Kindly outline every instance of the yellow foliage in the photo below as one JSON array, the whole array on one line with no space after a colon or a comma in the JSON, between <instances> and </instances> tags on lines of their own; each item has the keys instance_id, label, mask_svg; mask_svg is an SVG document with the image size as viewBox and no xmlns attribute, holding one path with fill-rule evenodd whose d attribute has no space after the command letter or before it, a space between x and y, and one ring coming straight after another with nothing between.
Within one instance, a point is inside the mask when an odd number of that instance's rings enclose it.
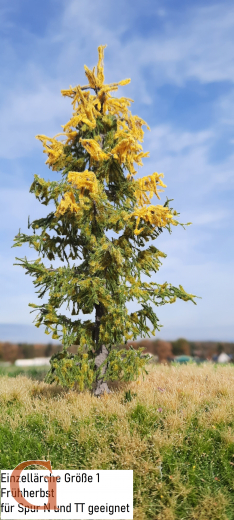
<instances>
[{"instance_id":1,"label":"yellow foliage","mask_svg":"<svg viewBox=\"0 0 234 520\"><path fill-rule=\"evenodd\" d=\"M103 102L103 111L104 115L107 111L111 115L120 116L124 118L128 118L129 116L129 112L128 108L131 104L132 100L129 98L114 98L109 95L111 94L105 93L104 99ZM114 90L113 88L110 90Z\"/></svg>"},{"instance_id":2,"label":"yellow foliage","mask_svg":"<svg viewBox=\"0 0 234 520\"><path fill-rule=\"evenodd\" d=\"M100 161L107 160L109 157L109 155L102 151L102 149L95 139L80 139L80 141L82 145L88 152L95 161Z\"/></svg>"},{"instance_id":3,"label":"yellow foliage","mask_svg":"<svg viewBox=\"0 0 234 520\"><path fill-rule=\"evenodd\" d=\"M82 195L84 191L84 189L86 189L91 193L96 194L98 191L98 185L96 175L92 172L86 170L83 172L69 172L68 176L68 180L72 185L74 187L81 190Z\"/></svg>"},{"instance_id":4,"label":"yellow foliage","mask_svg":"<svg viewBox=\"0 0 234 520\"><path fill-rule=\"evenodd\" d=\"M64 131L64 132L72 127L77 127L79 123L83 123L87 125L91 128L96 128L96 120L95 116L97 117L100 113L95 109L94 100L94 96L90 96L90 92L82 92L81 88L78 85L75 89L75 93L76 93L74 101L78 104L77 110L73 113L73 117L70 120L66 125L62 126Z\"/></svg>"},{"instance_id":5,"label":"yellow foliage","mask_svg":"<svg viewBox=\"0 0 234 520\"><path fill-rule=\"evenodd\" d=\"M176 221L172 221L173 217L168 208L160 205L153 206L152 205L146 208L137 208L132 214L132 216L137 216L136 228L135 228L134 232L137 236L142 232L144 228L138 229L138 226L141 218L147 222L156 227L165 227L169 223L174 224L172 225L177 225Z\"/></svg>"},{"instance_id":6,"label":"yellow foliage","mask_svg":"<svg viewBox=\"0 0 234 520\"><path fill-rule=\"evenodd\" d=\"M108 85L104 85L104 67L103 62L105 45L97 47L99 56L97 67L97 74L95 74L95 67L91 71L86 65L84 66L89 85L84 87L79 86L61 91L62 95L73 98L72 104L75 111L70 121L63 127L65 132L69 128L77 126L80 122L86 123L90 128L95 128L96 124L95 116L100 116L101 107L103 115L108 109L110 114L114 113L113 110L116 105L114 101L121 101L118 105L118 113L126 113L126 108L131 103L123 97L119 100L112 99L109 93L111 91L117 90L118 86L122 86L129 83L131 79L126 79L119 82ZM85 92L81 91L90 87L95 91L96 95L90 95L90 92Z\"/></svg>"},{"instance_id":7,"label":"yellow foliage","mask_svg":"<svg viewBox=\"0 0 234 520\"><path fill-rule=\"evenodd\" d=\"M164 191L162 189L158 189L158 185L164 188L167 186L162 182L161 177L164 177L163 173L159 174L156 172L149 176L143 177L137 180L139 186L139 190L138 188L135 193L137 200L138 198L138 203L141 207L144 204L150 204L150 200L153 196L154 193L156 195L159 200L160 198L158 192ZM146 191L149 191L149 197L146 193Z\"/></svg>"},{"instance_id":8,"label":"yellow foliage","mask_svg":"<svg viewBox=\"0 0 234 520\"><path fill-rule=\"evenodd\" d=\"M101 162L113 158L129 170L128 180L136 173L135 165L142 166L142 159L149 156L149 152L143 152L142 144L144 135L143 124L149 129L146 122L138 116L133 116L129 110L132 100L124 97L118 98L111 97L111 92L118 90L118 87L129 83L131 79L125 79L116 83L104 84L104 66L103 62L105 45L100 45L98 49L98 64L92 70L84 66L89 85L72 87L61 91L63 96L71 97L74 111L70 121L63 126L63 134L65 138L64 143L53 138L49 138L43 135L35 136L43 143L44 151L48 156L47 162L52 169L65 167L70 158L64 154L64 146L74 142L77 134L77 127L81 124L86 125L93 130L96 126L96 119L102 117L106 122L109 117L111 127L112 115L117 119L117 129L114 135L115 144L113 149L103 150L98 135L91 139L79 139L82 145L91 157L91 167L92 161ZM154 194L160 199L159 194L166 185L162 182L163 174L155 172L151 176L147 176L137 180L135 194L138 206L132 214L122 212L121 217L123 221L136 217L136 227L134 233L138 236L144 228L138 229L140 218L154 227L158 226L163 227L170 223L177 226L169 209L160 205L156 206L142 207L149 203ZM68 180L74 188L80 190L80 205L77 204L72 190L65 193L55 213L57 217L64 214L68 210L74 213L80 213L89 199L83 195L87 189L91 198L99 192L100 186L94 172L86 170L82 172L70 171L68 175ZM114 255L117 264L121 264L122 258L119 252L115 251ZM115 223L115 219L120 217L110 215L110 223ZM95 95L91 95L89 89L93 89ZM87 237L91 232L87 228Z\"/></svg>"},{"instance_id":9,"label":"yellow foliage","mask_svg":"<svg viewBox=\"0 0 234 520\"><path fill-rule=\"evenodd\" d=\"M60 217L59 216L64 214L67 210L70 210L71 212L78 213L80 209L75 200L74 194L71 192L66 192L63 197L59 205L55 214L56 217Z\"/></svg>"},{"instance_id":10,"label":"yellow foliage","mask_svg":"<svg viewBox=\"0 0 234 520\"><path fill-rule=\"evenodd\" d=\"M86 65L84 65L85 73L88 79L90 87L94 89L98 87L97 86L95 75L95 66L92 72Z\"/></svg>"},{"instance_id":11,"label":"yellow foliage","mask_svg":"<svg viewBox=\"0 0 234 520\"><path fill-rule=\"evenodd\" d=\"M116 131L115 138L119 138L119 142L116 145L111 151L108 155L113 157L118 160L119 163L126 163L128 166L131 173L135 175L136 171L134 167L134 162L141 166L143 165L142 160L143 157L148 157L150 152L141 152L142 147L137 141L137 139L131 131L125 131L124 129Z\"/></svg>"},{"instance_id":12,"label":"yellow foliage","mask_svg":"<svg viewBox=\"0 0 234 520\"><path fill-rule=\"evenodd\" d=\"M127 154L132 151L132 147L133 148L135 144L134 139L131 135L126 136L126 132L123 137L120 141L112 150L112 154L114 158L118 159L120 163L121 163L126 161ZM143 148L139 145L138 146L138 150L140 146L141 148Z\"/></svg>"},{"instance_id":13,"label":"yellow foliage","mask_svg":"<svg viewBox=\"0 0 234 520\"><path fill-rule=\"evenodd\" d=\"M98 47L98 53L99 57L97 67L97 74L95 78L95 66L92 72L85 65L85 72L89 82L89 85L93 88L99 88L103 85L104 81L104 66L103 62L104 58L104 49L106 48L106 44Z\"/></svg>"},{"instance_id":14,"label":"yellow foliage","mask_svg":"<svg viewBox=\"0 0 234 520\"><path fill-rule=\"evenodd\" d=\"M65 155L64 154L64 145L62 142L58 141L54 138L50 138L43 135L37 135L36 138L42 142L44 148L43 153L46 153L48 156L46 163L47 164L52 167L52 170L57 170L59 166L64 166ZM56 165L56 167L53 166ZM49 144L46 143L48 142ZM60 164L59 162L60 159Z\"/></svg>"},{"instance_id":15,"label":"yellow foliage","mask_svg":"<svg viewBox=\"0 0 234 520\"><path fill-rule=\"evenodd\" d=\"M95 72L95 66L92 71L85 66L85 73L88 79L89 85L84 87L78 86L61 91L63 96L71 97L74 112L70 120L62 127L66 141L63 143L53 138L49 138L45 136L36 136L42 141L44 148L44 153L48 153L48 159L46 162L53 169L65 167L68 159L64 153L64 146L74 142L77 132L75 129L82 123L93 129L96 127L96 120L101 114L104 118L106 114L122 119L117 122L117 131L115 135L116 145L108 154L104 152L97 142L93 139L80 140L84 147L95 161L104 161L113 156L121 163L125 163L131 174L135 174L134 161L138 166L142 166L142 158L148 156L148 152L144 153L141 146L138 141L142 142L144 134L141 126L145 125L149 128L143 120L137 116L132 116L128 108L133 100L123 97L118 99L111 96L110 92L117 90L119 86L127 85L131 79L126 79L108 85L104 85L104 68L103 61L106 44L98 47L98 57L97 72ZM90 95L89 88L91 88L95 91L95 95Z\"/></svg>"},{"instance_id":16,"label":"yellow foliage","mask_svg":"<svg viewBox=\"0 0 234 520\"><path fill-rule=\"evenodd\" d=\"M144 132L142 129L143 124L144 125L146 126L149 131L151 129L150 128L144 120L137 116L132 116L129 112L129 115L127 121L123 120L122 119L117 121L117 131L115 134L115 138L117 139L123 134L123 130L125 132L131 132L131 136L137 140L141 142L143 142Z\"/></svg>"}]
</instances>

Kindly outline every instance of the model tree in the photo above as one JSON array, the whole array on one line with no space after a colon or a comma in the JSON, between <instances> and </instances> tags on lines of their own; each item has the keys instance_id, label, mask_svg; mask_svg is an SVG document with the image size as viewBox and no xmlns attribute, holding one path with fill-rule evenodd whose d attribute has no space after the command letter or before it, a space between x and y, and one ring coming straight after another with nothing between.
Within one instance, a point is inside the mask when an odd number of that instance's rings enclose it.
<instances>
[{"instance_id":1,"label":"model tree","mask_svg":"<svg viewBox=\"0 0 234 520\"><path fill-rule=\"evenodd\" d=\"M88 85L62 90L62 95L72 98L73 113L69 122L63 126L63 132L52 138L41 135L35 136L43 143L44 151L48 156L46 163L54 171L61 172L61 179L55 182L47 181L35 174L30 190L42 204L48 205L52 199L56 208L46 217L27 224L33 231L33 235L17 234L13 248L27 242L41 256L34 261L17 258L23 268L33 277L38 297L43 298L48 292L48 301L42 305L28 304L37 310L36 326L45 325L47 334L53 333L52 338L62 340L63 351L52 356L50 370L46 380L71 387L76 382L79 389L93 388L96 396L109 391L107 380L132 380L145 370L146 359L142 353L142 349L137 350L118 347L131 339L152 334L161 326L151 304L160 305L174 302L177 298L194 301L194 296L186 293L182 286L174 287L167 283L145 282L140 279L142 273L148 276L158 271L161 263L160 259L167 256L152 245L146 247L147 241L156 239L163 230L179 223L175 218L177 213L169 207L169 199L162 205L151 205L151 200L154 195L159 199L159 193L165 186L162 180L163 174L157 173L135 180L136 168L142 165L142 159L150 155L141 148L144 134L142 127L147 125L140 117L132 115L129 109L132 100L123 97L117 98L110 94L120 86L127 85L130 79L107 85L104 81L103 59L105 46L99 46L98 51L99 57L96 71L85 68ZM42 256L50 260L60 259L61 266L57 267L43 263ZM127 303L134 300L140 305L136 312L129 312ZM71 314L67 316L58 311L65 302ZM68 347L77 344L77 354L69 353ZM82 314L88 314L92 317L82 321ZM64 140L58 139L63 134Z\"/></svg>"}]
</instances>

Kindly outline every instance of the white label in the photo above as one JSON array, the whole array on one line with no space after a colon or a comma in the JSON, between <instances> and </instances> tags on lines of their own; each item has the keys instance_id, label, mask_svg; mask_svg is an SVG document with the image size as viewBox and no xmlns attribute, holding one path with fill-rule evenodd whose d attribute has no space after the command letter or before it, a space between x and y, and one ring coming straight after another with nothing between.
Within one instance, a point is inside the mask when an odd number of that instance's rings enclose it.
<instances>
[{"instance_id":1,"label":"white label","mask_svg":"<svg viewBox=\"0 0 234 520\"><path fill-rule=\"evenodd\" d=\"M133 519L133 470L54 470L51 476L47 470L39 471L23 470L19 477L11 478L12 470L1 470L1 519L15 520L20 519L40 520L47 519L53 520L58 519L97 519L104 520L112 518L119 519ZM29 503L30 507L23 507L22 502L22 496ZM50 477L54 484L49 484L45 477ZM56 503L52 498L56 495ZM53 501L54 507L50 507ZM42 510L37 508L43 506ZM59 477L56 482L55 477Z\"/></svg>"}]
</instances>

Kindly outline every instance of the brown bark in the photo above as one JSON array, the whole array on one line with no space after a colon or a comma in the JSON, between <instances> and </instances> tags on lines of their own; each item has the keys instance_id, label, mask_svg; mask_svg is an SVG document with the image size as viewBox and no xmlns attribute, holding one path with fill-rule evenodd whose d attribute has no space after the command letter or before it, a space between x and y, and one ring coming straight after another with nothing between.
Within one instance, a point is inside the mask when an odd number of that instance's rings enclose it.
<instances>
[{"instance_id":1,"label":"brown bark","mask_svg":"<svg viewBox=\"0 0 234 520\"><path fill-rule=\"evenodd\" d=\"M95 324L93 337L97 348L99 343L99 337L100 325L101 319L104 314L104 310L103 305L99 303L95 305L96 314L95 319ZM106 392L106 393L110 393L110 390L107 384L103 379L106 371L106 366L104 366L101 371L101 376L104 376L96 379L96 383L94 391L94 395L98 397ZM108 351L105 345L101 345L98 350L95 357L95 370L97 371L98 369L108 356ZM98 213L95 201L93 201L94 208L94 212L95 220ZM100 146L103 148L104 136L103 134L100 134L101 138L101 142ZM101 110L102 113L102 107Z\"/></svg>"},{"instance_id":2,"label":"brown bark","mask_svg":"<svg viewBox=\"0 0 234 520\"><path fill-rule=\"evenodd\" d=\"M104 313L104 309L102 305L98 304L99 305L95 305L96 312L94 337L96 345L97 346L99 342L99 333L101 317L102 317ZM95 359L95 370L97 370L106 359L108 355L108 351L105 345L101 345L96 354ZM106 393L110 393L110 389L105 381L103 381L103 377L99 377L101 378L96 380L96 385L94 391L94 395L98 397L106 392ZM104 366L101 372L101 376L105 376L104 375L106 371L106 366Z\"/></svg>"},{"instance_id":3,"label":"brown bark","mask_svg":"<svg viewBox=\"0 0 234 520\"><path fill-rule=\"evenodd\" d=\"M106 393L110 393L110 390L106 382L104 381L102 376L104 376L106 371L106 366L104 366L101 370L101 375L100 379L97 380L95 389L94 391L94 395L98 397L106 392ZM99 350L96 357L95 358L95 369L97 370L106 359L108 356L108 351L104 344L102 345Z\"/></svg>"}]
</instances>

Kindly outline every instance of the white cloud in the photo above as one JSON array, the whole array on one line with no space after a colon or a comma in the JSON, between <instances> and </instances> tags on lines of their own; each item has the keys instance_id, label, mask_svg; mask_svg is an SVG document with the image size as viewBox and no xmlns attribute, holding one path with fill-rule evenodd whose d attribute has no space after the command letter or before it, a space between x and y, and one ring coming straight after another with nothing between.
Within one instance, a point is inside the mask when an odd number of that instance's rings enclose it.
<instances>
[{"instance_id":1,"label":"white cloud","mask_svg":"<svg viewBox=\"0 0 234 520\"><path fill-rule=\"evenodd\" d=\"M34 150L39 149L39 142L35 139L35 135L40 134L49 135L49 138L62 131L61 124L65 124L70 117L71 113L70 107L62 97L59 88L57 84L52 85L50 81L46 84L42 80L34 90L17 92L10 92L4 101L4 105L1 111L1 121L3 130L1 137L1 145L0 156L5 158L12 159L19 157L25 157Z\"/></svg>"},{"instance_id":2,"label":"white cloud","mask_svg":"<svg viewBox=\"0 0 234 520\"><path fill-rule=\"evenodd\" d=\"M214 111L216 115L217 120L218 120L220 125L225 125L229 127L233 127L234 123L234 90L231 91L231 92L225 95L220 97L220 98L216 103L214 107ZM230 141L234 143L234 139ZM233 130L233 134L234 136L234 132Z\"/></svg>"},{"instance_id":3,"label":"white cloud","mask_svg":"<svg viewBox=\"0 0 234 520\"><path fill-rule=\"evenodd\" d=\"M202 213L198 212L194 214L192 210L191 215L191 219L193 223L193 224L201 226L209 224L214 224L216 228L218 228L223 227L224 223L222 222L227 219L230 223L231 211L221 210L214 208L213 211L205 212Z\"/></svg>"},{"instance_id":4,"label":"white cloud","mask_svg":"<svg viewBox=\"0 0 234 520\"><path fill-rule=\"evenodd\" d=\"M22 232L27 232L28 218L29 214L31 217L31 221L37 218L41 218L47 215L51 210L52 205L45 206L40 204L40 202L36 199L34 194L30 193L28 189L17 189L10 188L6 189L1 189L0 194L0 204L2 213L6 217L0 221L0 229L2 234L11 231L17 233L20 226L22 228Z\"/></svg>"},{"instance_id":5,"label":"white cloud","mask_svg":"<svg viewBox=\"0 0 234 520\"><path fill-rule=\"evenodd\" d=\"M147 144L151 149L153 148L158 154L162 149L164 153L168 152L172 153L177 153L189 151L201 145L205 145L211 142L213 137L214 137L214 133L211 129L203 131L191 132L178 130L167 123L167 125L160 125L152 128L150 133L146 132L147 138Z\"/></svg>"},{"instance_id":6,"label":"white cloud","mask_svg":"<svg viewBox=\"0 0 234 520\"><path fill-rule=\"evenodd\" d=\"M226 262L222 268L217 262L211 260L198 265L191 263L186 263L182 255L180 262L180 268L177 260L174 270L172 266L167 267L166 262L162 268L160 274L160 283L166 280L177 286L181 284L187 292L195 294L203 299L195 300L197 304L196 308L191 302L181 302L177 300L173 305L168 305L159 309L158 316L161 322L164 326L160 335L168 338L173 333L181 336L185 335L191 339L204 339L221 338L221 336L227 340L233 341L233 323L232 300L232 293L234 288L231 262Z\"/></svg>"},{"instance_id":7,"label":"white cloud","mask_svg":"<svg viewBox=\"0 0 234 520\"><path fill-rule=\"evenodd\" d=\"M167 83L183 87L189 79L194 79L201 83L226 81L233 82L234 8L225 3L202 7L195 4L177 17L176 25L172 19L169 8L164 7L161 16L162 29L159 34L140 36L134 23L144 9L143 4L134 10L124 0L120 0L119 9L115 14L114 5L106 0L87 0L80 3L75 0L60 4L63 8L47 27L47 31L43 37L32 36L32 55L25 53L18 56L13 45L6 41L5 51L6 63L13 64L4 70L14 79L7 88L2 83L1 136L1 157L12 159L26 157L36 150L42 151L41 144L33 137L39 133L52 136L59 132L70 116L72 111L69 100L62 98L60 90L79 83L85 84L83 65L93 67L97 62L97 45L108 43L105 58L106 81L116 81L129 76L133 79L131 85L119 90L120 94L136 99L137 109L132 105L134 114L142 104L150 105L152 101L148 73L157 96L157 88ZM159 317L164 326L160 337L185 336L192 339L230 339L233 321L230 282L233 278L232 267L226 260L232 256L227 246L220 264L212 262L209 246L223 237L220 228L226 231L230 225L232 210L226 191L232 189L234 177L233 173L234 153L218 164L211 161L211 151L215 144L222 125L233 125L233 93L222 96L213 107L215 121L211 128L195 132L181 130L171 123L154 126L150 133L146 132L144 150L150 150L150 159L146 159L138 174L145 175L156 171L165 173L165 182L168 186L161 201L167 196L176 200L172 203L181 214L181 222L193 221L193 226L186 231L176 227L171 236L166 233L158 239L156 246L168 254L156 279L162 282L167 280L175 285L180 283L188 290L202 296L196 307L190 303L178 302L174 305L159 308ZM35 258L35 251L26 247L19 249L10 249L13 237L21 226L23 232L27 233L27 217L29 213L32 220L47 214L51 208L41 206L22 184L16 189L14 183L19 171L12 178L12 188L1 190L0 201L3 217L0 224L3 241L5 245L4 256L1 260L1 286L6 297L1 301L1 322L31 323L33 315L29 314L28 301L36 301L31 277L24 277L22 268L13 267L14 257L27 255L29 259ZM2 24L8 30L14 31L13 22L7 21L6 10ZM129 30L130 38L125 37Z\"/></svg>"},{"instance_id":8,"label":"white cloud","mask_svg":"<svg viewBox=\"0 0 234 520\"><path fill-rule=\"evenodd\" d=\"M36 149L37 143L34 138L37 133L56 134L71 115L70 103L62 98L60 90L72 84L85 82L83 67L84 62L91 68L97 63L97 45L107 43L108 47L105 52L106 82L132 76L132 84L126 88L120 89L120 93L134 98L137 104L148 104L152 103L149 87L147 83L147 74L142 72L148 65L155 88L169 82L181 86L189 79L194 78L203 83L218 81L233 81L234 11L231 7L225 9L222 3L209 7L194 6L182 15L176 25L170 18L170 10L164 9L164 32L144 39L135 32L130 40L122 42L122 35L131 28L131 21L135 16L125 2L122 17L117 18L116 24L112 4L103 0L83 2L81 17L80 4L72 0L65 4L64 9L48 27L46 35L40 38L34 36L33 45L37 58L14 62L16 67L14 81L9 89L2 93L1 126L4 130L1 137L1 156L7 158L24 156ZM227 95L221 101L217 110L218 125L222 119L231 121L230 108L233 104L231 95ZM191 135L181 132L176 141L175 134L173 151L178 151L184 147L189 146ZM197 136L198 141L211 138L214 132L210 129L205 136L201 131ZM50 60L50 46L57 45L57 55ZM160 127L161 136L167 144L166 127ZM12 53L12 46L6 42L7 52ZM160 140L160 134L154 136Z\"/></svg>"},{"instance_id":9,"label":"white cloud","mask_svg":"<svg viewBox=\"0 0 234 520\"><path fill-rule=\"evenodd\" d=\"M134 72L135 80L140 80L139 69L143 66L152 66L151 72L154 76L154 85L160 85L168 81L181 85L188 79L195 78L204 83L216 81L234 81L233 58L233 49L234 11L233 6L224 3L208 6L198 6L194 5L174 21L170 12L170 8L164 9L163 24L164 31L149 37L132 36L130 40L121 44L121 34L127 29L131 30L131 18L134 24L134 13L127 3L120 2L122 6L121 17L115 16L112 5L104 0L94 2L87 0L83 7L82 18L80 14L80 6L75 0L68 3L65 8L59 33L64 35L63 40L69 32L69 49L72 50L72 43L86 36L82 46L84 53L89 49L93 49L94 42L109 44L115 71L117 63L118 70L126 69L126 65ZM73 55L78 51L74 46Z\"/></svg>"},{"instance_id":10,"label":"white cloud","mask_svg":"<svg viewBox=\"0 0 234 520\"><path fill-rule=\"evenodd\" d=\"M227 185L232 186L234 179L234 172L233 167L234 157L234 153L220 163L212 163L209 156L212 146L215 146L215 128L204 131L192 132L179 131L173 125L160 125L152 128L151 133L147 132L145 136L144 150L150 150L150 159L144 159L144 171L148 174L154 171L163 172L165 176L164 181L168 187L165 191L165 195L172 199L171 194L180 192L186 194L187 199L197 197L197 204L199 207L201 197L215 189L221 191L227 189ZM139 175L142 176L143 167L139 169ZM169 192L170 188L174 191Z\"/></svg>"}]
</instances>

